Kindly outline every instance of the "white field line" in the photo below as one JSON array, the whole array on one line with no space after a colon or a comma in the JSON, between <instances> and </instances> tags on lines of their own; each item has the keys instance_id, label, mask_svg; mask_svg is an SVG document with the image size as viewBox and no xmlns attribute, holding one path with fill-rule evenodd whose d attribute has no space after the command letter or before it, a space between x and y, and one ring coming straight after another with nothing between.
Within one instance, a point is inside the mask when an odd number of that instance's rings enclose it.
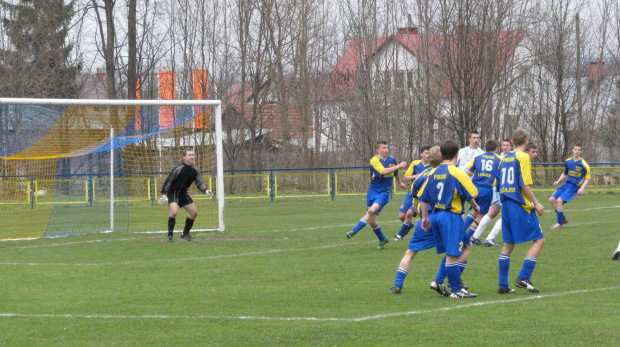
<instances>
[{"instance_id":1,"label":"white field line","mask_svg":"<svg viewBox=\"0 0 620 347\"><path fill-rule=\"evenodd\" d=\"M256 233L277 233L284 232L307 231L319 230L326 229L352 227L355 223L355 219L350 223L337 225L333 225L314 227L300 228L280 230L257 230ZM69 245L102 242L127 241L138 240L142 238L125 238L123 239L99 240L79 241L45 245L37 245L17 247L17 249L62 246ZM620 208L619 204L614 206L609 206L581 209L568 209L564 212L585 211ZM26 241L37 240L41 238L21 238L17 239L0 239L0 241ZM401 223L399 220L388 220L387 221L383 221L379 224L386 224ZM151 233L156 234L163 233L166 231L151 231L149 232L144 232L147 234ZM593 223L584 223L579 225L600 224L595 222ZM577 223L572 224L577 226Z\"/></svg>"},{"instance_id":2,"label":"white field line","mask_svg":"<svg viewBox=\"0 0 620 347\"><path fill-rule=\"evenodd\" d=\"M123 238L121 239L112 239L104 240L100 239L96 240L80 241L67 242L51 244L41 245L32 245L15 247L14 249L29 249L33 248L54 247L69 245L83 244L103 242L128 241L142 240L144 238ZM349 224L335 225L301 228L296 229L276 230L260 230L254 232L261 233L274 233L296 231L310 231L334 228L350 227L354 224L350 223ZM31 238L29 239L5 239L0 241L14 241L35 240L39 238ZM402 223L399 221L387 221L382 224ZM345 233L343 230L343 235Z\"/></svg>"},{"instance_id":3,"label":"white field line","mask_svg":"<svg viewBox=\"0 0 620 347\"><path fill-rule=\"evenodd\" d=\"M478 299L469 299L461 301L461 305L422 310L418 310L402 312L397 312L353 318L307 317L280 317L258 316L221 316L199 315L194 316L188 315L167 315L163 314L153 315L125 315L103 314L55 314L33 313L0 313L0 317L5 318L33 318L104 319L139 320L158 319L217 320L243 320L266 321L304 321L327 322L343 322L348 323L387 319L395 317L429 314L473 307L515 303L533 300L550 298L604 291L620 289L620 286L615 287L601 288L585 290L578 290L565 292L537 295L502 300L482 301L475 301Z\"/></svg>"},{"instance_id":4,"label":"white field line","mask_svg":"<svg viewBox=\"0 0 620 347\"><path fill-rule=\"evenodd\" d=\"M374 241L355 242L351 242L336 244L311 247L305 248L275 249L264 251L253 252L210 256L169 259L157 259L114 262L96 263L40 263L30 262L26 263L12 262L0 262L0 265L13 266L76 266L80 267L83 266L87 267L104 266L126 265L141 264L163 263L185 261L192 261L227 258L241 257L261 255L288 252L299 252L311 250L321 250L344 246L347 246L378 242L373 240Z\"/></svg>"},{"instance_id":5,"label":"white field line","mask_svg":"<svg viewBox=\"0 0 620 347\"><path fill-rule=\"evenodd\" d=\"M54 247L70 245L105 242L128 241L140 240L143 238L123 238L121 239L95 240L67 242L43 245L33 245L17 247L13 249L28 249L33 248ZM261 233L277 233L284 232L307 231L320 230L325 229L349 227L353 225L353 222L347 224L333 225L314 227L301 228L281 230L259 230L254 232ZM586 209L566 210L564 212L585 211L620 208L619 204L614 206L598 207ZM40 238L30 238L26 239L2 239L1 241L27 241L36 240ZM600 224L603 222L591 222L587 223L571 223L571 225L583 225ZM394 220L390 220L388 221L383 221L382 224L402 223L400 221ZM7 264L5 263L0 263L0 265ZM236 256L235 254L230 256Z\"/></svg>"}]
</instances>

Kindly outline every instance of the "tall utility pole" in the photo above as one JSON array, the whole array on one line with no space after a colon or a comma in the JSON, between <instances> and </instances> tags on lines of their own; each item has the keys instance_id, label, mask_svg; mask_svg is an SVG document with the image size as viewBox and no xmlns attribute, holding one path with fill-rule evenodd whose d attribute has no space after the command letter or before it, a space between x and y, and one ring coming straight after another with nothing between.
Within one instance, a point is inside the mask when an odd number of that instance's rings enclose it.
<instances>
[{"instance_id":1,"label":"tall utility pole","mask_svg":"<svg viewBox=\"0 0 620 347\"><path fill-rule=\"evenodd\" d=\"M136 44L136 24L137 0L128 0L127 7L128 5L128 68L127 73L128 99L136 99L137 85L137 67Z\"/></svg>"},{"instance_id":2,"label":"tall utility pole","mask_svg":"<svg viewBox=\"0 0 620 347\"><path fill-rule=\"evenodd\" d=\"M577 57L576 78L576 87L577 91L576 95L577 99L577 111L578 129L583 129L582 99L581 76L581 67L582 63L581 59L580 30L580 22L579 13L575 14L576 30L576 53Z\"/></svg>"}]
</instances>

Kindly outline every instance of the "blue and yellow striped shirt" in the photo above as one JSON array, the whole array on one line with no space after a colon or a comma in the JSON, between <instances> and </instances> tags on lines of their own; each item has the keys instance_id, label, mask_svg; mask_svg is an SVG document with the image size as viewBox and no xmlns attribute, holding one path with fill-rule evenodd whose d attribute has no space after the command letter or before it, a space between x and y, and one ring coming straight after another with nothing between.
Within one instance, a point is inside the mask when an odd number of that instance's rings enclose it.
<instances>
[{"instance_id":1,"label":"blue and yellow striped shirt","mask_svg":"<svg viewBox=\"0 0 620 347\"><path fill-rule=\"evenodd\" d=\"M454 165L444 163L429 173L428 180L419 199L422 202L429 203L429 207L433 209L433 213L443 210L459 214L462 214L464 210L464 202L475 198L478 194L478 190L473 184L468 175Z\"/></svg>"}]
</instances>

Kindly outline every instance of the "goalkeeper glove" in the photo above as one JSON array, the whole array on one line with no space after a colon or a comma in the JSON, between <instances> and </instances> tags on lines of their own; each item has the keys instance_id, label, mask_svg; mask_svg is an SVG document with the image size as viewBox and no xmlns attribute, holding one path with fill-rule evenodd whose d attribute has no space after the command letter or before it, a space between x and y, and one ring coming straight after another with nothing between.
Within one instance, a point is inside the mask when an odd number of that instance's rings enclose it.
<instances>
[{"instance_id":1,"label":"goalkeeper glove","mask_svg":"<svg viewBox=\"0 0 620 347\"><path fill-rule=\"evenodd\" d=\"M166 195L164 194L162 194L159 199L158 201L159 205L163 205L164 203L168 201L168 199Z\"/></svg>"},{"instance_id":2,"label":"goalkeeper glove","mask_svg":"<svg viewBox=\"0 0 620 347\"><path fill-rule=\"evenodd\" d=\"M210 190L206 190L205 194L209 197L212 197L213 196L213 192Z\"/></svg>"}]
</instances>

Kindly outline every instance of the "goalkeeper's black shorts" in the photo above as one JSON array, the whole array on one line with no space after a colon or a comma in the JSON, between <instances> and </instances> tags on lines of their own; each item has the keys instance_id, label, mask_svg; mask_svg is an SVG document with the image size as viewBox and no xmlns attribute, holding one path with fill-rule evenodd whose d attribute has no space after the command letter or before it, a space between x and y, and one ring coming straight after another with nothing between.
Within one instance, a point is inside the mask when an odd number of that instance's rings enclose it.
<instances>
[{"instance_id":1,"label":"goalkeeper's black shorts","mask_svg":"<svg viewBox=\"0 0 620 347\"><path fill-rule=\"evenodd\" d=\"M177 191L172 191L167 194L168 199L168 203L177 203L179 207L181 207L194 203L194 202L190 196L187 192Z\"/></svg>"}]
</instances>

